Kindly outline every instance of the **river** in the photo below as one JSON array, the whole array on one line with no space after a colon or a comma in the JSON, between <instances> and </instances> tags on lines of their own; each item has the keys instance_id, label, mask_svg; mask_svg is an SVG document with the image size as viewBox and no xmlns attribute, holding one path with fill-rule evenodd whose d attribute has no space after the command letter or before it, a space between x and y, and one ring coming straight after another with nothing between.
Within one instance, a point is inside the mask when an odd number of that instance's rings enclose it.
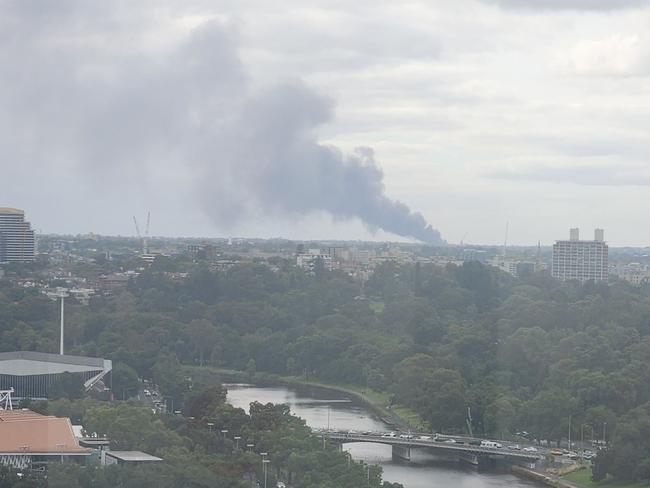
<instances>
[{"instance_id":1,"label":"river","mask_svg":"<svg viewBox=\"0 0 650 488\"><path fill-rule=\"evenodd\" d=\"M436 459L424 450L413 449L411 462L393 461L391 451L391 447L387 445L364 443L345 444L343 448L350 451L352 458L383 466L383 480L402 483L405 488L489 488L504 487L511 488L538 487L539 485L519 478L510 474L480 473L475 469L459 463ZM228 391L228 401L235 406L248 410L249 404L254 401L265 403L285 403L289 405L293 414L303 418L310 427L365 431L386 431L391 429L366 408L351 401L344 394L312 388L268 387L259 387L251 385L231 384L227 385Z\"/></svg>"}]
</instances>

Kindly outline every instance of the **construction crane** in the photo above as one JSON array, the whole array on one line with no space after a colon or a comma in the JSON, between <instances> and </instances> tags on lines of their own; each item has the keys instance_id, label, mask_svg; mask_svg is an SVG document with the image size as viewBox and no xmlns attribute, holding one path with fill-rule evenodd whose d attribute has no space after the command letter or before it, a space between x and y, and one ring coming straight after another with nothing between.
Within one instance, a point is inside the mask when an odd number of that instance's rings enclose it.
<instances>
[{"instance_id":1,"label":"construction crane","mask_svg":"<svg viewBox=\"0 0 650 488\"><path fill-rule=\"evenodd\" d=\"M144 235L141 234L139 225L136 217L133 215L133 220L135 225L137 236L142 242L142 254L149 254L148 241L150 225L150 213L148 211L146 224L145 231Z\"/></svg>"}]
</instances>

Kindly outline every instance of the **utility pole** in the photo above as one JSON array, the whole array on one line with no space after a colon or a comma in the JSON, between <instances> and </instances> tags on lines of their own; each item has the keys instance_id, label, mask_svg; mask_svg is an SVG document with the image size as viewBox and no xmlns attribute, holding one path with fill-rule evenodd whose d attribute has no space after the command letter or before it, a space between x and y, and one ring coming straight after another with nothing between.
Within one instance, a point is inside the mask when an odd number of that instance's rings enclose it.
<instances>
[{"instance_id":1,"label":"utility pole","mask_svg":"<svg viewBox=\"0 0 650 488\"><path fill-rule=\"evenodd\" d=\"M571 415L569 415L569 421L568 438L568 449L571 450Z\"/></svg>"},{"instance_id":2,"label":"utility pole","mask_svg":"<svg viewBox=\"0 0 650 488\"><path fill-rule=\"evenodd\" d=\"M61 302L60 303L60 355L64 355L64 323L65 319L64 304L64 299L69 296L67 289L63 288L58 288L55 295L56 298L60 298Z\"/></svg>"},{"instance_id":3,"label":"utility pole","mask_svg":"<svg viewBox=\"0 0 650 488\"><path fill-rule=\"evenodd\" d=\"M267 466L269 462L270 464L270 460L266 459L263 459L264 475L264 488L267 488Z\"/></svg>"},{"instance_id":4,"label":"utility pole","mask_svg":"<svg viewBox=\"0 0 650 488\"><path fill-rule=\"evenodd\" d=\"M60 306L60 355L64 355L64 300L65 298L63 294L60 297L61 301Z\"/></svg>"}]
</instances>

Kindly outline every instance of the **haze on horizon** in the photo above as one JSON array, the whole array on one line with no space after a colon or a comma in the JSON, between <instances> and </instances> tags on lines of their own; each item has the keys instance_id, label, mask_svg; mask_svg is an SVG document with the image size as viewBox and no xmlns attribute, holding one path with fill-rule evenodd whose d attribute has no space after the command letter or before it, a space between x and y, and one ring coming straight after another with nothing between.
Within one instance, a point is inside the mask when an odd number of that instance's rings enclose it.
<instances>
[{"instance_id":1,"label":"haze on horizon","mask_svg":"<svg viewBox=\"0 0 650 488\"><path fill-rule=\"evenodd\" d=\"M261 1L197 0L81 2L81 0L8 3L0 14L0 57L5 75L0 80L1 206L23 207L36 229L49 233L133 234L132 214L141 218L151 210L153 235L283 237L298 239L397 239L437 239L428 223L450 242L503 243L506 220L510 223L509 242L526 246L567 237L569 227L581 227L584 236L602 226L611 245L646 245L650 240L646 214L650 176L646 155L650 94L650 3L644 0L581 0L474 0L410 2L401 6L384 0L355 2L287 0L281 7Z\"/></svg>"}]
</instances>

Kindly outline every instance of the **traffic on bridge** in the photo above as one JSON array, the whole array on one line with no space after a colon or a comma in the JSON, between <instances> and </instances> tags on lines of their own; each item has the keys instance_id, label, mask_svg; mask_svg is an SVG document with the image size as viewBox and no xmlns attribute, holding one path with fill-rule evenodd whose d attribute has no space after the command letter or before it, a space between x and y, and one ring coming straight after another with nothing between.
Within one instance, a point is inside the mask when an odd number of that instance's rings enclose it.
<instances>
[{"instance_id":1,"label":"traffic on bridge","mask_svg":"<svg viewBox=\"0 0 650 488\"><path fill-rule=\"evenodd\" d=\"M482 459L498 459L508 462L519 464L533 464L551 455L569 462L581 456L588 459L594 454L590 451L585 451L579 455L575 452L556 448L547 448L530 445L523 445L511 442L505 442L476 438L435 434L428 434L395 432L347 431L320 429L315 429L314 433L322 436L336 443L341 444L360 442L379 443L393 446L393 455L409 460L411 448L424 448L433 449L439 453L458 457L473 464L479 464Z\"/></svg>"}]
</instances>

